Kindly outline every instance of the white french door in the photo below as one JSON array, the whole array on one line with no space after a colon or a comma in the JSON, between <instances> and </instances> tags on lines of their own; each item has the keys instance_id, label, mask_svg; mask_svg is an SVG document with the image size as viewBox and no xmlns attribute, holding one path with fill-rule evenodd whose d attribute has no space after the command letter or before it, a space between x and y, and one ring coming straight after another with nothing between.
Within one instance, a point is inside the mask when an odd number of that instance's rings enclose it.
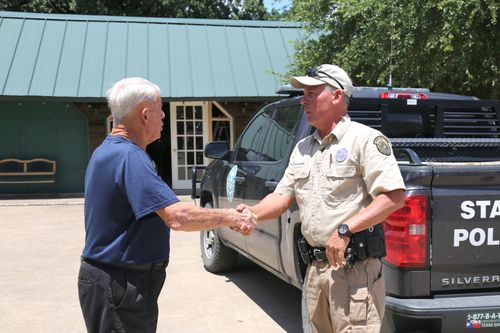
<instances>
[{"instance_id":1,"label":"white french door","mask_svg":"<svg viewBox=\"0 0 500 333\"><path fill-rule=\"evenodd\" d=\"M174 189L191 189L192 165L207 165L203 154L204 145L209 141L208 132L209 134L207 117L208 113L208 102L170 102L171 143L172 169L172 184Z\"/></svg>"}]
</instances>

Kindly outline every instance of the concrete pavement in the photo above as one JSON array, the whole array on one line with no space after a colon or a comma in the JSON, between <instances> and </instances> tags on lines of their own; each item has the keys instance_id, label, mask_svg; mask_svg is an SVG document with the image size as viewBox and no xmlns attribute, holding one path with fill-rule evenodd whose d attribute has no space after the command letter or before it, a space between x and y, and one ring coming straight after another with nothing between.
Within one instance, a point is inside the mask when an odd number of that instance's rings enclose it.
<instances>
[{"instance_id":1,"label":"concrete pavement","mask_svg":"<svg viewBox=\"0 0 500 333\"><path fill-rule=\"evenodd\" d=\"M84 240L83 221L83 198L70 199L0 200L0 326L2 332L86 332L79 306L76 283L79 265L79 259ZM300 332L300 292L252 263L243 259L236 271L222 275L210 274L203 269L199 249L199 233L172 232L171 245L171 263L167 270L167 279L159 300L160 314L158 332L239 332ZM188 196L180 196L183 201L193 202Z\"/></svg>"}]
</instances>

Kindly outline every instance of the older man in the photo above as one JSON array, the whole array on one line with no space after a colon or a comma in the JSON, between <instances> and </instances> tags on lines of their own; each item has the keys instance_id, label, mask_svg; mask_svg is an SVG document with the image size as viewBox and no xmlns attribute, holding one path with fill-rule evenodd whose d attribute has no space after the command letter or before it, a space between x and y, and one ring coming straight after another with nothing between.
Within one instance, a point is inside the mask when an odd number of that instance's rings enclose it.
<instances>
[{"instance_id":1,"label":"older man","mask_svg":"<svg viewBox=\"0 0 500 333\"><path fill-rule=\"evenodd\" d=\"M169 187L157 175L153 162L145 151L147 145L160 138L164 115L159 87L142 78L127 78L116 83L108 92L108 102L114 121L113 129L92 155L85 175L85 227L86 235L78 281L80 303L88 332L155 332L158 314L157 299L164 283L169 256L169 242L170 230L196 231L224 226L238 227L249 233L254 226L254 219L248 211L241 213L231 210L203 209L180 201Z\"/></svg>"},{"instance_id":2,"label":"older man","mask_svg":"<svg viewBox=\"0 0 500 333\"><path fill-rule=\"evenodd\" d=\"M259 221L279 217L295 200L299 206L302 224L301 230L310 249L305 256L309 264L303 288L306 302L303 309L313 332L331 333L364 332L379 332L384 311L385 290L380 257L385 254L383 232L378 224L403 205L405 186L388 139L376 130L352 121L347 114L349 101L353 92L353 85L347 73L338 66L327 64L309 70L306 76L292 77L291 84L295 87L304 89L304 95L301 101L309 124L316 128L316 132L300 141L295 147L284 175L275 191L251 208ZM237 209L245 209L244 204Z\"/></svg>"}]
</instances>

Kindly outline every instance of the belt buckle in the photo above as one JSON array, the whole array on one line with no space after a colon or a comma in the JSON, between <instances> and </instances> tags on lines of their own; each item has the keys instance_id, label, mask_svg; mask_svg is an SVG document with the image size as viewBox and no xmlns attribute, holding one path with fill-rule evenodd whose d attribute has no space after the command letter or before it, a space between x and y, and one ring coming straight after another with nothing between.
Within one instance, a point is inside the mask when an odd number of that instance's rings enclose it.
<instances>
[{"instance_id":1,"label":"belt buckle","mask_svg":"<svg viewBox=\"0 0 500 333\"><path fill-rule=\"evenodd\" d=\"M325 253L325 252L319 249L315 248L313 250L313 254L316 260L321 261L327 260L321 256L322 252ZM326 255L325 256L326 258Z\"/></svg>"}]
</instances>

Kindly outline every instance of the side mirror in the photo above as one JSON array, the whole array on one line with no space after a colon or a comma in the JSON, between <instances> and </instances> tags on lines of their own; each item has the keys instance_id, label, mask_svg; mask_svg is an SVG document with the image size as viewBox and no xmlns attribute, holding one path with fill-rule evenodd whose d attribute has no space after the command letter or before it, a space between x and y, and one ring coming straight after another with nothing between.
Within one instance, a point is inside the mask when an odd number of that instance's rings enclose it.
<instances>
[{"instance_id":1,"label":"side mirror","mask_svg":"<svg viewBox=\"0 0 500 333\"><path fill-rule=\"evenodd\" d=\"M226 161L229 157L229 150L226 141L214 141L207 144L204 149L204 153L205 157L215 159L226 159Z\"/></svg>"}]
</instances>

